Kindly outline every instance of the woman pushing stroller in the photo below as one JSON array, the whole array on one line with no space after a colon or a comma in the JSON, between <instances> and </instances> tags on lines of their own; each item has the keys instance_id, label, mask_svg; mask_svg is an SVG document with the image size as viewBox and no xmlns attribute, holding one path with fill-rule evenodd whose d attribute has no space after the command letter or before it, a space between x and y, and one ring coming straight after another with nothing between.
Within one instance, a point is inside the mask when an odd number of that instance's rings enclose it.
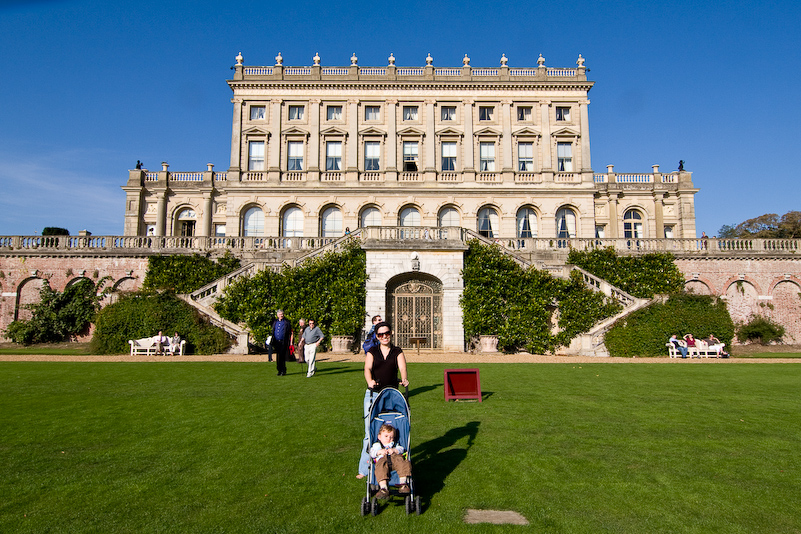
<instances>
[{"instance_id":1,"label":"woman pushing stroller","mask_svg":"<svg viewBox=\"0 0 801 534\"><path fill-rule=\"evenodd\" d=\"M370 458L369 450L370 444L369 414L372 401L381 390L387 387L397 388L399 383L408 388L407 368L405 356L401 348L391 343L391 328L387 322L381 322L376 325L375 331L379 344L371 348L366 354L364 370L364 375L368 388L365 393L364 404L365 435L361 453L357 478L364 478L368 473ZM400 382L398 378L398 372L400 372Z\"/></svg>"}]
</instances>

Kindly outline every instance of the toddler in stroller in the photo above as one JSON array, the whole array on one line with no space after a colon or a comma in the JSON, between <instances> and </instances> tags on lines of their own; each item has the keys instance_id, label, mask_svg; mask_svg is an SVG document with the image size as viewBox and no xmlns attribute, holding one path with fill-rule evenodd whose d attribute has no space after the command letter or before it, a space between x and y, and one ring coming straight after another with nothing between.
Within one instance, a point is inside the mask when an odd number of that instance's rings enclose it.
<instances>
[{"instance_id":1,"label":"toddler in stroller","mask_svg":"<svg viewBox=\"0 0 801 534\"><path fill-rule=\"evenodd\" d=\"M369 513L376 515L379 509L378 501L390 499L395 495L404 498L407 515L413 512L421 513L420 496L416 494L411 464L408 458L410 451L410 416L408 404L404 395L396 388L389 387L381 390L371 405L369 413L369 450L370 461L366 481L366 492L361 504L361 515Z\"/></svg>"},{"instance_id":2,"label":"toddler in stroller","mask_svg":"<svg viewBox=\"0 0 801 534\"><path fill-rule=\"evenodd\" d=\"M403 455L405 451L403 446L396 443L396 430L392 425L385 423L379 428L378 439L372 446L370 450L370 455L375 461L375 476L380 488L376 495L377 499L386 499L390 496L388 487L391 471L396 471L399 478L399 494L403 495L410 494L411 490L407 482L408 478L411 474L411 462Z\"/></svg>"}]
</instances>

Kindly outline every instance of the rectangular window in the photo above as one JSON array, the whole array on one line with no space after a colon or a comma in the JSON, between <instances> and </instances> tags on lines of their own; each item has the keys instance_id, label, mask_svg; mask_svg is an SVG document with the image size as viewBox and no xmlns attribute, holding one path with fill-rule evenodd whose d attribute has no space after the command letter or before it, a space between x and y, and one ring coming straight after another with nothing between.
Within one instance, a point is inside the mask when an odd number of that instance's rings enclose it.
<instances>
[{"instance_id":1,"label":"rectangular window","mask_svg":"<svg viewBox=\"0 0 801 534\"><path fill-rule=\"evenodd\" d=\"M572 143L557 143L557 158L558 166L557 170L560 172L573 172L572 159Z\"/></svg>"},{"instance_id":2,"label":"rectangular window","mask_svg":"<svg viewBox=\"0 0 801 534\"><path fill-rule=\"evenodd\" d=\"M595 230L595 236L596 238L601 239L605 238L605 225L596 225Z\"/></svg>"},{"instance_id":3,"label":"rectangular window","mask_svg":"<svg viewBox=\"0 0 801 534\"><path fill-rule=\"evenodd\" d=\"M335 142L326 142L326 170L331 171L341 171L342 144L339 140Z\"/></svg>"},{"instance_id":4,"label":"rectangular window","mask_svg":"<svg viewBox=\"0 0 801 534\"><path fill-rule=\"evenodd\" d=\"M670 239L674 238L674 227L670 225L666 225L664 228L664 237L668 239Z\"/></svg>"},{"instance_id":5,"label":"rectangular window","mask_svg":"<svg viewBox=\"0 0 801 534\"><path fill-rule=\"evenodd\" d=\"M368 141L370 142L365 142L365 171L376 171L380 170L380 142Z\"/></svg>"},{"instance_id":6,"label":"rectangular window","mask_svg":"<svg viewBox=\"0 0 801 534\"><path fill-rule=\"evenodd\" d=\"M479 106L479 121L489 121L493 120L494 106Z\"/></svg>"},{"instance_id":7,"label":"rectangular window","mask_svg":"<svg viewBox=\"0 0 801 534\"><path fill-rule=\"evenodd\" d=\"M265 106L254 106L256 105L250 107L250 120L261 120L265 119L265 113L266 109Z\"/></svg>"},{"instance_id":8,"label":"rectangular window","mask_svg":"<svg viewBox=\"0 0 801 534\"><path fill-rule=\"evenodd\" d=\"M380 121L380 106L365 106L365 121Z\"/></svg>"},{"instance_id":9,"label":"rectangular window","mask_svg":"<svg viewBox=\"0 0 801 534\"><path fill-rule=\"evenodd\" d=\"M495 144L492 142L480 142L480 171L485 172L495 172Z\"/></svg>"},{"instance_id":10,"label":"rectangular window","mask_svg":"<svg viewBox=\"0 0 801 534\"><path fill-rule=\"evenodd\" d=\"M250 141L248 145L248 170L255 171L260 171L264 170L264 150L265 146L264 141Z\"/></svg>"},{"instance_id":11,"label":"rectangular window","mask_svg":"<svg viewBox=\"0 0 801 534\"><path fill-rule=\"evenodd\" d=\"M519 165L518 167L520 172L533 172L534 168L533 163L533 143L527 142L522 142L518 144L518 159Z\"/></svg>"},{"instance_id":12,"label":"rectangular window","mask_svg":"<svg viewBox=\"0 0 801 534\"><path fill-rule=\"evenodd\" d=\"M532 108L529 106L517 106L517 120L520 121L527 121L525 122L531 121Z\"/></svg>"},{"instance_id":13,"label":"rectangular window","mask_svg":"<svg viewBox=\"0 0 801 534\"><path fill-rule=\"evenodd\" d=\"M342 120L342 106L327 106L327 120L331 121L334 120Z\"/></svg>"},{"instance_id":14,"label":"rectangular window","mask_svg":"<svg viewBox=\"0 0 801 534\"><path fill-rule=\"evenodd\" d=\"M226 234L226 225L224 224L215 224L214 227L214 236L219 237L224 237Z\"/></svg>"},{"instance_id":15,"label":"rectangular window","mask_svg":"<svg viewBox=\"0 0 801 534\"><path fill-rule=\"evenodd\" d=\"M303 161L304 143L299 141L290 141L288 144L288 171L303 171Z\"/></svg>"},{"instance_id":16,"label":"rectangular window","mask_svg":"<svg viewBox=\"0 0 801 534\"><path fill-rule=\"evenodd\" d=\"M304 105L289 105L289 120L302 120L304 113Z\"/></svg>"},{"instance_id":17,"label":"rectangular window","mask_svg":"<svg viewBox=\"0 0 801 534\"><path fill-rule=\"evenodd\" d=\"M441 158L442 164L442 171L455 171L456 167L456 160L457 146L456 142L442 142L441 147L442 154Z\"/></svg>"},{"instance_id":18,"label":"rectangular window","mask_svg":"<svg viewBox=\"0 0 801 534\"><path fill-rule=\"evenodd\" d=\"M403 141L403 170L406 172L416 172L418 169L418 142Z\"/></svg>"},{"instance_id":19,"label":"rectangular window","mask_svg":"<svg viewBox=\"0 0 801 534\"><path fill-rule=\"evenodd\" d=\"M403 121L414 121L418 120L418 106L403 106Z\"/></svg>"},{"instance_id":20,"label":"rectangular window","mask_svg":"<svg viewBox=\"0 0 801 534\"><path fill-rule=\"evenodd\" d=\"M441 121L452 121L456 120L456 106L443 106L441 109Z\"/></svg>"},{"instance_id":21,"label":"rectangular window","mask_svg":"<svg viewBox=\"0 0 801 534\"><path fill-rule=\"evenodd\" d=\"M570 107L556 107L556 121L570 121Z\"/></svg>"}]
</instances>

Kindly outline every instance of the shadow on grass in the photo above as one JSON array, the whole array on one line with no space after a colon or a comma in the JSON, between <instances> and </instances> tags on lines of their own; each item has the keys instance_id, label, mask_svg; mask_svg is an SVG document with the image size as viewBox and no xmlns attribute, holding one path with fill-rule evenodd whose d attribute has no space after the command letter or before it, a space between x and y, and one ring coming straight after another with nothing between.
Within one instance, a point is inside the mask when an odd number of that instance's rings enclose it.
<instances>
[{"instance_id":1,"label":"shadow on grass","mask_svg":"<svg viewBox=\"0 0 801 534\"><path fill-rule=\"evenodd\" d=\"M437 389L443 387L442 383L436 384L414 388L410 390L408 396L411 397L428 392L429 391Z\"/></svg>"},{"instance_id":2,"label":"shadow on grass","mask_svg":"<svg viewBox=\"0 0 801 534\"><path fill-rule=\"evenodd\" d=\"M445 480L458 466L466 457L478 433L480 423L476 420L459 427L450 429L442 436L412 447L413 451L413 469L415 490L423 502L423 509L429 503L433 496L443 489ZM467 441L463 448L452 448L466 437Z\"/></svg>"}]
</instances>

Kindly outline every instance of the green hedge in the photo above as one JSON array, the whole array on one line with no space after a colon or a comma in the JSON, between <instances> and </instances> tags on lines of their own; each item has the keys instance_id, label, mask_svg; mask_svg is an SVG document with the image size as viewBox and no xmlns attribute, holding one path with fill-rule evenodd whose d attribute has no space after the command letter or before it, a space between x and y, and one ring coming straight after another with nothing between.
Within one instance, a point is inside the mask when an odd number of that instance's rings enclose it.
<instances>
[{"instance_id":1,"label":"green hedge","mask_svg":"<svg viewBox=\"0 0 801 534\"><path fill-rule=\"evenodd\" d=\"M663 356L667 354L665 344L673 333L681 337L689 332L699 339L714 335L729 347L734 336L734 325L723 300L708 296L685 294L674 294L665 303L656 303L632 314L615 324L605 336L605 344L611 356Z\"/></svg>"},{"instance_id":2,"label":"green hedge","mask_svg":"<svg viewBox=\"0 0 801 534\"><path fill-rule=\"evenodd\" d=\"M124 295L116 302L105 307L96 315L95 330L90 349L96 354L118 354L130 352L128 340L154 336L160 331L170 337L176 330L181 337L187 341L187 351L191 353L204 354L216 354L225 352L231 345L230 337L221 329L208 323L195 309L169 292L159 293L136 292Z\"/></svg>"},{"instance_id":3,"label":"green hedge","mask_svg":"<svg viewBox=\"0 0 801 534\"><path fill-rule=\"evenodd\" d=\"M618 303L585 287L579 273L572 273L569 280L556 279L546 272L531 268L525 269L496 246L485 245L477 240L470 240L465 256L463 273L464 289L460 301L462 307L465 336L468 342L478 335L499 335L499 349L505 352L514 352L522 349L539 354L554 351L557 347L568 345L574 337L589 330L596 323L619 312L621 308ZM552 315L558 309L558 333L551 332Z\"/></svg>"},{"instance_id":4,"label":"green hedge","mask_svg":"<svg viewBox=\"0 0 801 534\"><path fill-rule=\"evenodd\" d=\"M26 306L32 313L32 319L12 321L6 331L6 336L15 342L25 345L36 343L61 342L67 340L76 335L87 334L91 323L99 307L99 303L106 291L96 292L102 287L107 279L102 279L97 286L89 279L83 279L67 287L62 293L52 289L46 279L40 291L40 301Z\"/></svg>"},{"instance_id":5,"label":"green hedge","mask_svg":"<svg viewBox=\"0 0 801 534\"><path fill-rule=\"evenodd\" d=\"M214 305L215 310L223 317L233 322L245 324L251 331L257 343L262 343L270 333L276 309L283 309L286 317L294 326L300 318L315 319L326 337L323 345L330 346L331 335L349 335L358 336L364 325L366 314L365 302L366 294L366 256L356 240L351 240L338 252L330 252L310 259L295 267L286 267L279 273L263 270L251 277L243 277L226 287L225 292Z\"/></svg>"},{"instance_id":6,"label":"green hedge","mask_svg":"<svg viewBox=\"0 0 801 534\"><path fill-rule=\"evenodd\" d=\"M684 276L675 264L673 255L668 253L651 253L639 256L618 256L612 247L584 252L571 250L568 257L568 262L584 269L594 275L638 298L652 298L658 294L670 294L682 291L684 284Z\"/></svg>"},{"instance_id":7,"label":"green hedge","mask_svg":"<svg viewBox=\"0 0 801 534\"><path fill-rule=\"evenodd\" d=\"M150 256L148 260L148 267L142 288L146 291L161 290L172 291L176 293L190 293L239 268L240 260L227 252L224 256L215 261L203 256L196 254L190 256L182 255Z\"/></svg>"}]
</instances>

